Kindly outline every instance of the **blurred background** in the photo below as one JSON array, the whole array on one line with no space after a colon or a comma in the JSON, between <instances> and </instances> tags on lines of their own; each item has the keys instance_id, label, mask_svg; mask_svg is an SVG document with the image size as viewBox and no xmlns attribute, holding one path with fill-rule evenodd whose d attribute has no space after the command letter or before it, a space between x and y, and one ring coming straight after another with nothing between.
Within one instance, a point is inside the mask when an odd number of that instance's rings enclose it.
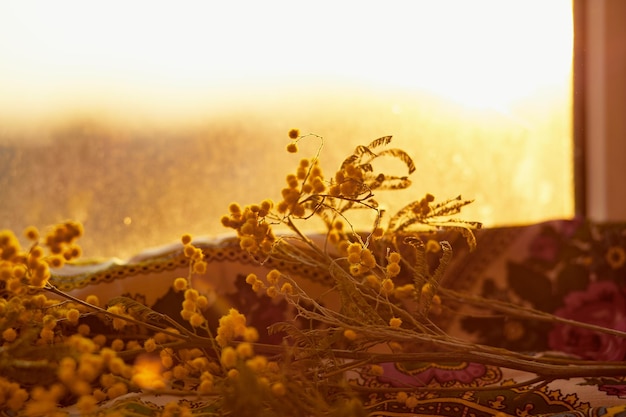
<instances>
[{"instance_id":1,"label":"blurred background","mask_svg":"<svg viewBox=\"0 0 626 417\"><path fill-rule=\"evenodd\" d=\"M101 2L21 0L0 2L0 227L20 232L28 225L44 227L69 218L83 222L86 234L81 241L86 256L127 257L146 248L177 241L181 234L218 235L227 232L218 221L230 202L256 203L265 198L279 199L285 175L294 171L299 159L316 155L319 140L302 141L298 155L286 153L287 132L292 127L324 137L322 165L328 178L355 147L385 135L394 135L393 146L407 150L417 164L410 190L380 193L376 197L392 212L430 191L439 199L461 196L475 200L460 216L491 226L519 224L574 216L574 187L572 125L572 81L573 21L571 0L426 0L375 2L203 1L113 1Z\"/></svg>"}]
</instances>

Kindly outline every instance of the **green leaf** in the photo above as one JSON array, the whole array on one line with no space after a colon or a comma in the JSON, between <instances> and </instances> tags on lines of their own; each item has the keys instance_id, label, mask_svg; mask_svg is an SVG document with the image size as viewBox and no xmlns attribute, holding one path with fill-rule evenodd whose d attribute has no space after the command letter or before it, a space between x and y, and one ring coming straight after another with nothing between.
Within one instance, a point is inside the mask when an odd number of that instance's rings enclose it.
<instances>
[{"instance_id":1,"label":"green leaf","mask_svg":"<svg viewBox=\"0 0 626 417\"><path fill-rule=\"evenodd\" d=\"M413 173L416 169L415 165L411 157L405 152L399 149L388 149L380 152L377 156L383 156L388 155L399 159L406 165L409 174Z\"/></svg>"},{"instance_id":2,"label":"green leaf","mask_svg":"<svg viewBox=\"0 0 626 417\"><path fill-rule=\"evenodd\" d=\"M375 148L381 146L387 145L391 142L392 136L388 135L390 136L384 136L377 139L371 142L367 147L368 148Z\"/></svg>"}]
</instances>

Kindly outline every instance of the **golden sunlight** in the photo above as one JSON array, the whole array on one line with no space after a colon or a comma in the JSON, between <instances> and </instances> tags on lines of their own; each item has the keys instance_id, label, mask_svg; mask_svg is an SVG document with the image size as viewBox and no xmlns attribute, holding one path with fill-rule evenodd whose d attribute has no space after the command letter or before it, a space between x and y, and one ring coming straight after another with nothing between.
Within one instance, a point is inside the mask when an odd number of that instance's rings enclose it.
<instances>
[{"instance_id":1,"label":"golden sunlight","mask_svg":"<svg viewBox=\"0 0 626 417\"><path fill-rule=\"evenodd\" d=\"M44 227L70 217L84 223L87 233L83 245L88 255L130 256L143 248L177 240L181 232L213 235L225 232L218 220L229 203L245 197L255 201L273 197L295 162L283 153L288 129L294 127L326 137L322 154L330 173L353 148L384 135L393 135L394 145L409 152L418 166L413 186L398 205L430 191L442 199L459 195L477 201L464 210L464 217L491 225L515 224L573 216L572 119L572 0L401 0L385 2L325 1L306 3L289 1L169 2L112 0L105 2L23 0L19 2L0 2L0 169L0 216L9 228ZM313 156L316 143L303 147L296 158Z\"/></svg>"},{"instance_id":2,"label":"golden sunlight","mask_svg":"<svg viewBox=\"0 0 626 417\"><path fill-rule=\"evenodd\" d=\"M236 101L260 83L276 88L305 80L319 84L341 80L424 90L471 107L507 110L511 105L538 92L567 82L571 64L571 4L569 0L539 1L394 1L382 7L361 2L349 1L305 5L284 1L185 2L117 1L95 3L72 0L53 2L31 0L0 4L0 58L1 113L13 117L84 108L122 112L142 110L150 114L181 116L196 112L210 98L235 97Z\"/></svg>"},{"instance_id":3,"label":"golden sunlight","mask_svg":"<svg viewBox=\"0 0 626 417\"><path fill-rule=\"evenodd\" d=\"M142 354L137 357L133 371L132 382L143 389L162 389L166 386L163 375L164 370L161 361L157 355Z\"/></svg>"}]
</instances>

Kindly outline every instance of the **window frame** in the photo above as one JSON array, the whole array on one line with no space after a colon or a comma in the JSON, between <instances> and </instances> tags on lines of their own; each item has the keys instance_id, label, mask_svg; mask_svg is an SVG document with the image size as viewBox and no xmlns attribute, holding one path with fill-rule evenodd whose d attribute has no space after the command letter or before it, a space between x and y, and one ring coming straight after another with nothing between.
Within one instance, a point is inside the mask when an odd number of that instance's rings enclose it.
<instances>
[{"instance_id":1,"label":"window frame","mask_svg":"<svg viewBox=\"0 0 626 417\"><path fill-rule=\"evenodd\" d=\"M573 0L574 22L573 105L574 170L576 214L594 221L607 222L626 221L626 192L622 183L624 161L626 157L626 123L623 114L626 109L626 28L623 21L626 14L626 2L619 0Z\"/></svg>"}]
</instances>

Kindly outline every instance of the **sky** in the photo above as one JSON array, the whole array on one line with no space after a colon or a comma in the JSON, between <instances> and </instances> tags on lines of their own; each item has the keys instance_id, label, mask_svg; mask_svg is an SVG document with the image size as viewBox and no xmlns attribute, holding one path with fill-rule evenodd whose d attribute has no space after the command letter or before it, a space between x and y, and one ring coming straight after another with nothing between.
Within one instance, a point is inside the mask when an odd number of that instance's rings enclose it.
<instances>
[{"instance_id":1,"label":"sky","mask_svg":"<svg viewBox=\"0 0 626 417\"><path fill-rule=\"evenodd\" d=\"M460 194L477 202L469 206L464 218L499 226L573 215L571 116L572 22L571 0L490 0L290 1L0 0L0 202L0 226L20 230L31 224L41 228L70 217L82 221L86 229L85 252L94 255L130 255L146 247L177 240L181 233L204 234L224 233L218 220L232 200L247 204L270 196L275 183L281 184L291 165L283 154L287 130L294 127L326 137L323 158L332 168L356 146L384 135L394 135L394 145L410 153L418 167L411 190L389 202L397 208L429 191L444 199ZM307 152L303 149L296 159L314 154L316 144Z\"/></svg>"},{"instance_id":2,"label":"sky","mask_svg":"<svg viewBox=\"0 0 626 417\"><path fill-rule=\"evenodd\" d=\"M485 0L391 1L383 3L370 1L323 1L310 2L276 1L149 1L3 0L0 4L0 112L7 121L48 115L63 109L87 108L142 110L157 116L184 114L218 99L244 100L258 89L270 94L297 85L317 86L338 83L368 83L396 88L428 90L469 107L505 109L537 91L560 85L571 66L571 50L562 46L571 43L571 2L567 0Z\"/></svg>"}]
</instances>

